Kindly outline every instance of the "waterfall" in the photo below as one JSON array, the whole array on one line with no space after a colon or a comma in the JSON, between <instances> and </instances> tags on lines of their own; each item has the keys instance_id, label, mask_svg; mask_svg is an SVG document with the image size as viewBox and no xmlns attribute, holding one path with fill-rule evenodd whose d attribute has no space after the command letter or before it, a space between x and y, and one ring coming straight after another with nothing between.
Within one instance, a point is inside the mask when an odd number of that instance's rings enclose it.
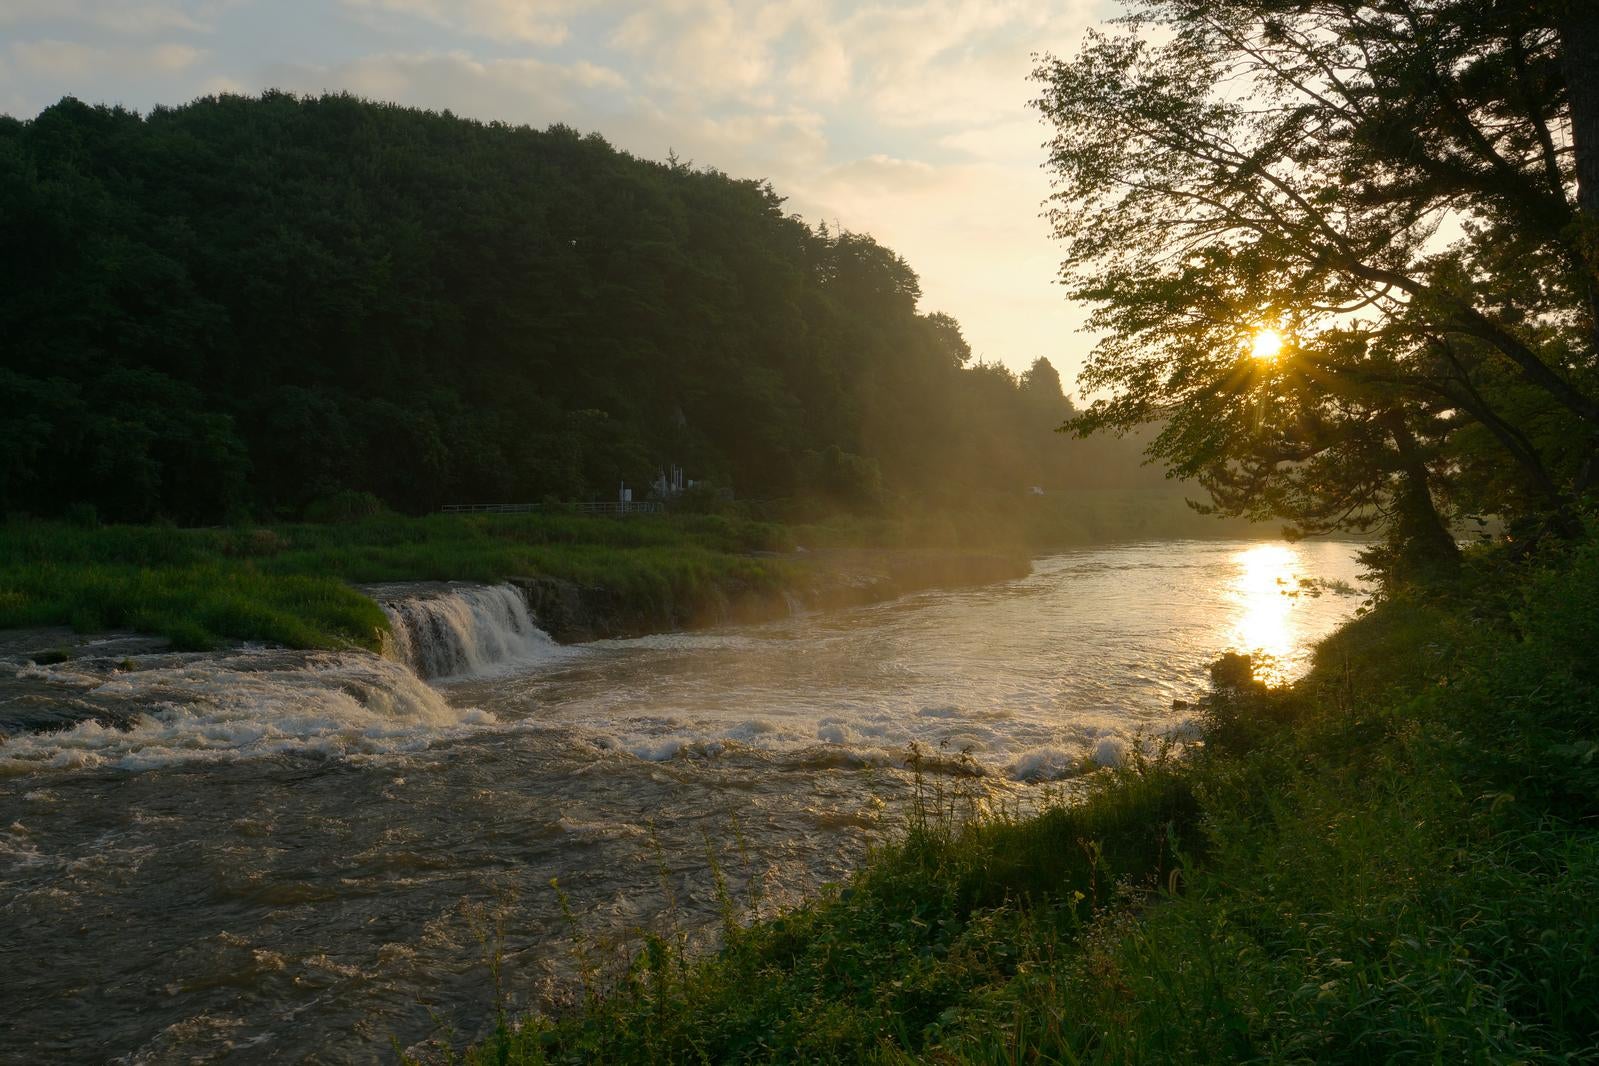
<instances>
[{"instance_id":1,"label":"waterfall","mask_svg":"<svg viewBox=\"0 0 1599 1066\"><path fill-rule=\"evenodd\" d=\"M549 657L556 647L552 639L536 625L521 591L512 585L458 586L434 594L411 596L380 602L391 623L394 655L424 678L437 679L482 673L504 665L526 663Z\"/></svg>"}]
</instances>

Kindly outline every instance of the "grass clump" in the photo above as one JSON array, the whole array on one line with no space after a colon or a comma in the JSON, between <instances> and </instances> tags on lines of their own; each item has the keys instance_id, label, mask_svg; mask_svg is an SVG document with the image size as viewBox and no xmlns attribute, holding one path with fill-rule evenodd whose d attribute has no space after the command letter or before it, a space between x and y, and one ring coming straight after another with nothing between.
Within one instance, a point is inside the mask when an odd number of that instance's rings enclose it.
<instances>
[{"instance_id":1,"label":"grass clump","mask_svg":"<svg viewBox=\"0 0 1599 1066\"><path fill-rule=\"evenodd\" d=\"M777 1061L1159 1063L1184 1062L1579 1062L1599 1056L1599 669L1599 542L1529 564L1488 552L1448 587L1401 592L1324 642L1312 673L1287 691L1222 677L1204 712L1204 743L1182 759L1155 752L1092 779L1079 799L1033 817L965 817L941 796L917 805L904 840L876 855L851 882L780 918L728 927L719 953L692 959L663 939L649 940L630 970L567 1016L507 1022L464 1056L469 1063Z\"/></svg>"}]
</instances>

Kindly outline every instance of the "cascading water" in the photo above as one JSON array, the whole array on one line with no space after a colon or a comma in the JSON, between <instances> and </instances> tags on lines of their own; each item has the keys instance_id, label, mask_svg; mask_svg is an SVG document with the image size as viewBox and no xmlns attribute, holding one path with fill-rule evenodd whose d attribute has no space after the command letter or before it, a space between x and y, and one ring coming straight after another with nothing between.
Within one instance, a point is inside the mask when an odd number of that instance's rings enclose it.
<instances>
[{"instance_id":1,"label":"cascading water","mask_svg":"<svg viewBox=\"0 0 1599 1066\"><path fill-rule=\"evenodd\" d=\"M394 655L424 678L439 679L480 674L511 665L525 665L552 657L558 646L535 622L521 592L512 585L452 586L431 595L408 595L390 598L377 589L377 596L392 625Z\"/></svg>"},{"instance_id":2,"label":"cascading water","mask_svg":"<svg viewBox=\"0 0 1599 1066\"><path fill-rule=\"evenodd\" d=\"M494 715L471 706L454 706L421 678L461 678L544 661L558 654L557 646L535 623L520 592L512 586L410 586L373 590L391 619L394 653L385 659L360 651L302 652L253 646L203 654L138 651L130 655L90 655L52 666L37 666L24 656L0 657L0 777L43 769L88 766L138 770L196 761L213 762L297 752L344 755L402 752L495 723Z\"/></svg>"}]
</instances>

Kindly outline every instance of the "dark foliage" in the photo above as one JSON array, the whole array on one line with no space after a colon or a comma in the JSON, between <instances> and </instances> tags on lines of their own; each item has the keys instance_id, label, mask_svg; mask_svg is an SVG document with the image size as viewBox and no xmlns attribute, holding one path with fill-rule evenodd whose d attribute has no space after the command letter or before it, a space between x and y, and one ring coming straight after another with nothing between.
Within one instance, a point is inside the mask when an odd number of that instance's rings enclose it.
<instances>
[{"instance_id":1,"label":"dark foliage","mask_svg":"<svg viewBox=\"0 0 1599 1066\"><path fill-rule=\"evenodd\" d=\"M918 312L919 279L902 259L864 235L808 228L767 184L673 163L644 162L562 125L541 131L368 102L343 94L308 99L275 91L258 98L215 96L147 115L65 99L27 122L0 121L0 512L58 514L73 503L91 503L104 520L207 522L242 513L298 515L315 502L365 492L402 511L422 512L448 500L501 501L610 497L621 480L642 488L668 463L753 497L805 496L864 510L892 497L1006 486L1082 484L1087 464L1049 430L1071 411L1053 367L1041 359L1027 375L976 362L952 317Z\"/></svg>"},{"instance_id":2,"label":"dark foliage","mask_svg":"<svg viewBox=\"0 0 1599 1066\"><path fill-rule=\"evenodd\" d=\"M1574 536L1599 484L1599 38L1599 7L1590 0L1490 3L1473 0L1131 0L1111 33L1091 32L1073 58L1040 60L1038 110L1053 128L1048 165L1056 179L1050 216L1065 247L1062 277L1073 297L1096 305L1089 324L1102 336L1080 381L1100 395L1071 425L1079 433L1158 424L1148 452L1175 475L1203 484L1217 512L1290 519L1299 529L1381 531L1384 540L1366 559L1378 573L1405 580L1444 577L1461 565L1453 533L1463 523L1493 514L1518 541Z\"/></svg>"}]
</instances>

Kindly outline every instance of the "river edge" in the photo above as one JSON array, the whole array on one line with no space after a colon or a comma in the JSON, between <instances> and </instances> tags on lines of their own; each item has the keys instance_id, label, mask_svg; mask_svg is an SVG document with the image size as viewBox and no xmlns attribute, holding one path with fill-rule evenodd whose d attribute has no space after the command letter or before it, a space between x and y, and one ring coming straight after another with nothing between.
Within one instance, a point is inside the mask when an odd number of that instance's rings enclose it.
<instances>
[{"instance_id":1,"label":"river edge","mask_svg":"<svg viewBox=\"0 0 1599 1066\"><path fill-rule=\"evenodd\" d=\"M389 623L376 601L359 591L364 586L406 583L518 584L557 640L568 642L780 617L789 610L858 605L928 588L1025 576L1032 554L1023 549L986 550L812 545L808 552L790 526L713 516L634 517L626 520L554 515L389 517L354 523L226 529L181 529L137 526L77 527L57 522L22 521L0 524L0 655L22 651L69 659L86 643L138 634L163 638L166 644L140 646L181 651L221 650L249 643L303 650L382 649Z\"/></svg>"},{"instance_id":2,"label":"river edge","mask_svg":"<svg viewBox=\"0 0 1599 1066\"><path fill-rule=\"evenodd\" d=\"M636 637L726 625L753 624L785 617L799 610L836 610L882 602L923 591L988 584L1026 577L1031 572L1032 560L1022 555L930 549L825 549L785 553L767 552L752 557L776 561L783 579L776 585L736 580L716 582L687 597L638 597L624 589L548 576L508 577L505 581L522 591L538 624L561 644Z\"/></svg>"},{"instance_id":3,"label":"river edge","mask_svg":"<svg viewBox=\"0 0 1599 1066\"><path fill-rule=\"evenodd\" d=\"M919 783L909 831L850 878L781 916L744 925L729 917L721 950L701 956L655 937L629 968L565 1012L506 1022L459 1058L445 1041L409 1048L404 1062L729 1061L1371 1061L1391 1059L1574 1061L1599 1040L1599 1004L1590 977L1599 928L1590 904L1599 876L1593 732L1599 687L1590 652L1599 636L1599 545L1590 542L1568 556L1516 568L1503 552L1479 555L1464 576L1443 586L1399 589L1321 642L1312 672L1287 688L1269 689L1238 670L1213 670L1214 691L1204 704L1202 743L1179 759L1159 749L1087 779L1075 800L1030 817L966 819Z\"/></svg>"},{"instance_id":4,"label":"river edge","mask_svg":"<svg viewBox=\"0 0 1599 1066\"><path fill-rule=\"evenodd\" d=\"M953 550L884 548L748 553L748 558L766 563L756 580L737 572L719 574L682 592L669 584L653 587L611 585L545 574L476 581L451 579L384 582L381 594L364 583L349 586L375 606L415 590L460 584L507 584L519 590L540 627L559 644L637 637L720 626L771 621L800 611L845 609L879 603L923 591L988 584L1027 577L1033 561L1024 555ZM116 629L80 633L66 626L0 627L0 659L23 659L47 666L87 655L115 659L179 649L175 643L159 635ZM209 650L233 650L250 642L230 639Z\"/></svg>"}]
</instances>

